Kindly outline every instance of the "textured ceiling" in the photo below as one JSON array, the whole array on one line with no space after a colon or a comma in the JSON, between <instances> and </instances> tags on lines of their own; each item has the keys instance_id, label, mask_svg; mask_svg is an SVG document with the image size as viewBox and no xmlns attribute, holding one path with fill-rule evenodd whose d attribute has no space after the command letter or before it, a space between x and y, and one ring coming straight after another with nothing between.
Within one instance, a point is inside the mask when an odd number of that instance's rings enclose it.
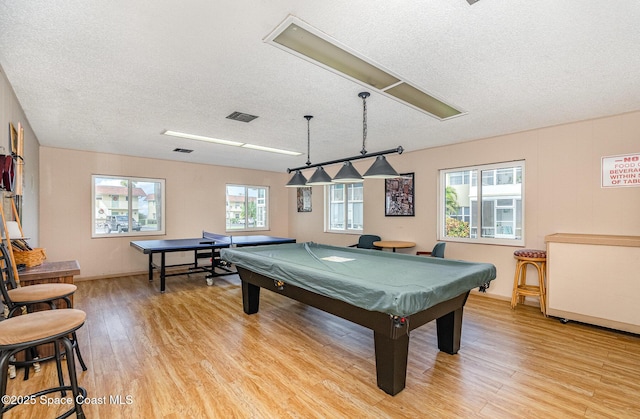
<instances>
[{"instance_id":1,"label":"textured ceiling","mask_svg":"<svg viewBox=\"0 0 640 419\"><path fill-rule=\"evenodd\" d=\"M367 102L368 115L367 149L371 152L402 146L409 151L640 109L640 2L633 0L602 1L598 0L482 0L470 6L466 0L344 1L290 0L225 2L205 0L169 1L0 1L0 62L41 144L46 146L278 171L306 162L307 126L303 116L311 113L311 160L315 163L359 154L362 143L362 103L357 94L365 89L373 93ZM467 114L442 122L264 42L265 37L289 15L293 15L414 84L464 110ZM165 129L299 151L304 155L293 157L163 136ZM260 117L248 124L224 118L235 110ZM177 147L195 150L183 155L171 151Z\"/></svg>"}]
</instances>

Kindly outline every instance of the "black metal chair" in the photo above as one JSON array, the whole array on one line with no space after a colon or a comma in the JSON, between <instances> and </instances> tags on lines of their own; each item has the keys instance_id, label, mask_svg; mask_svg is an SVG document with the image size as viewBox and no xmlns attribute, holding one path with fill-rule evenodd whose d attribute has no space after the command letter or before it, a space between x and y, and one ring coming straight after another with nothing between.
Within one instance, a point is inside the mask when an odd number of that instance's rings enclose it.
<instances>
[{"instance_id":1,"label":"black metal chair","mask_svg":"<svg viewBox=\"0 0 640 419\"><path fill-rule=\"evenodd\" d=\"M64 301L67 308L72 308L71 297L77 289L76 285L61 283L39 284L23 287L18 287L14 274L11 257L6 246L3 242L0 246L0 272L1 276L0 285L0 297L2 303L8 307L7 319L13 317L18 311L25 312L31 311L36 304L46 304L52 309L56 309L56 301ZM11 361L11 364L17 367L25 367L24 380L29 378L29 367L43 360L38 358L36 347L30 347L24 362ZM72 334L72 343L82 368L85 372L87 368L82 358L75 334Z\"/></svg>"},{"instance_id":2,"label":"black metal chair","mask_svg":"<svg viewBox=\"0 0 640 419\"><path fill-rule=\"evenodd\" d=\"M350 245L349 247L354 247L359 248L370 249L381 250L381 248L373 245L374 241L380 241L382 237L375 235L361 235L357 244Z\"/></svg>"},{"instance_id":3,"label":"black metal chair","mask_svg":"<svg viewBox=\"0 0 640 419\"><path fill-rule=\"evenodd\" d=\"M415 253L418 255L424 255L433 257L444 258L445 250L446 243L444 242L437 242L432 250L433 251L419 251Z\"/></svg>"},{"instance_id":4,"label":"black metal chair","mask_svg":"<svg viewBox=\"0 0 640 419\"><path fill-rule=\"evenodd\" d=\"M75 336L76 331L84 324L87 315L82 311L74 309L63 309L61 310L48 310L25 314L4 320L0 322L0 391L1 395L0 408L0 418L9 410L21 404L29 404L33 401L37 401L40 397L51 393L60 392L62 397L66 397L66 391L70 390L73 395L73 407L58 418L65 418L75 412L77 418L85 418L82 408L82 403L87 394L85 389L78 386L73 349L73 343L69 340L69 335ZM12 398L6 398L7 392L8 370L11 358L17 353L36 346L51 343L55 346L55 353L59 382L59 386L39 391L27 396L21 395L11 402ZM70 385L65 386L62 377L62 369L60 345L63 346L67 360L67 367Z\"/></svg>"}]
</instances>

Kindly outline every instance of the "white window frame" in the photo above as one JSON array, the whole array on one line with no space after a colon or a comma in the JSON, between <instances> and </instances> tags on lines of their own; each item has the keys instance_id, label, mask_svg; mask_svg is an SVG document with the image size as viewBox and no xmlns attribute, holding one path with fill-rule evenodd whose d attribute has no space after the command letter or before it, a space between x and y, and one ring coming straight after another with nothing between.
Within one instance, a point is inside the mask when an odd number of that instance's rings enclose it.
<instances>
[{"instance_id":1,"label":"white window frame","mask_svg":"<svg viewBox=\"0 0 640 419\"><path fill-rule=\"evenodd\" d=\"M270 229L270 217L269 200L270 190L269 186L257 185L231 184L225 184L225 232L230 233L236 232L257 231L266 231ZM231 214L233 219L240 219L240 214L242 206L238 206L235 200L233 204L229 204L229 198L228 191L229 187L236 188L244 188L244 205L247 209L249 196L248 189L261 189L265 191L265 197L263 198L259 196L256 199L256 210L259 206L264 209L264 226L257 226L258 222L258 218L262 221L261 212L257 210L256 219L256 227L247 227L249 223L248 215L245 211L244 225L246 226L242 228L229 228L227 221ZM233 214L229 212L233 210Z\"/></svg>"},{"instance_id":2,"label":"white window frame","mask_svg":"<svg viewBox=\"0 0 640 419\"><path fill-rule=\"evenodd\" d=\"M500 245L525 246L525 160L504 162L439 170L438 207L438 240L444 241ZM514 229L517 216L515 211L517 207L516 200L520 197L521 217L521 238L515 238L515 234L495 234L500 237L482 237L482 215L483 205L475 205L476 214L470 214L472 220L477 220L477 237L452 237L446 235L446 174L464 171L477 171L475 176L468 176L470 189L476 188L477 193L475 202L483 202L483 187L491 186L495 188L500 186L497 182L497 170L520 167L522 175L518 183L515 176L518 171L514 170L514 185L520 185L519 196L506 194L495 198L494 217L498 209L507 208L497 205L498 201L503 199L507 200L512 199L513 206L509 207L514 209ZM482 185L482 171L496 171L493 175L487 177L493 179L494 185ZM469 207L473 212L473 206L470 202ZM494 228L495 226L485 228Z\"/></svg>"},{"instance_id":3,"label":"white window frame","mask_svg":"<svg viewBox=\"0 0 640 419\"><path fill-rule=\"evenodd\" d=\"M91 226L92 238L117 237L159 235L165 235L165 200L166 190L165 179L146 178L125 176L109 175L91 175L91 209L92 213L91 220ZM115 183L123 180L127 181L127 195L123 198L127 204L127 208L117 208L121 211L125 211L129 215L127 231L113 233L108 231L106 227L106 220L108 216L118 215L120 214L108 214L109 210L104 211L106 205L111 206L122 201L119 198L115 199L112 197L108 204L100 205L104 200L96 195L96 181L99 179L112 179ZM141 213L138 208L134 208L133 187L135 182L140 183L155 183L159 184L160 192L153 192L156 196L155 209L157 211L155 228L151 230L147 230L143 224L139 232L133 229L132 220L136 220L134 214L138 211L138 220L139 222Z\"/></svg>"},{"instance_id":4,"label":"white window frame","mask_svg":"<svg viewBox=\"0 0 640 419\"><path fill-rule=\"evenodd\" d=\"M360 182L361 183L350 183L330 185L326 185L324 188L325 213L324 222L324 231L329 233L350 234L362 234L364 230L364 207L365 203L364 192L364 183ZM343 194L343 200L345 207L343 224L344 228L340 229L334 229L330 227L332 226L331 219L331 188L339 185L344 185ZM362 228L348 228L349 220L349 188L358 186L362 188L362 201L351 201L354 202L362 203Z\"/></svg>"}]
</instances>

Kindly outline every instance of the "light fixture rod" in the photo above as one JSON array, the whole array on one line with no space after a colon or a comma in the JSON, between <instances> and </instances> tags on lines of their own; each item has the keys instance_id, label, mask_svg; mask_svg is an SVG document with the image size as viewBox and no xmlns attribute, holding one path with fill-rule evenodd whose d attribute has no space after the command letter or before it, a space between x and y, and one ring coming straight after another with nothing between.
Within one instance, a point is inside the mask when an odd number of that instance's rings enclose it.
<instances>
[{"instance_id":1,"label":"light fixture rod","mask_svg":"<svg viewBox=\"0 0 640 419\"><path fill-rule=\"evenodd\" d=\"M366 99L370 96L370 92L361 92L358 96L362 99L363 105L363 139L362 148L360 152L363 156L367 154L366 146L367 128L367 114Z\"/></svg>"},{"instance_id":2,"label":"light fixture rod","mask_svg":"<svg viewBox=\"0 0 640 419\"><path fill-rule=\"evenodd\" d=\"M310 120L314 117L311 115L305 115L304 117L307 121L307 159L306 164L307 166L311 165L310 156Z\"/></svg>"},{"instance_id":3,"label":"light fixture rod","mask_svg":"<svg viewBox=\"0 0 640 419\"><path fill-rule=\"evenodd\" d=\"M364 154L359 155L351 157L333 160L320 163L311 164L294 168L288 168L286 173L291 173L292 171L301 170L322 166L329 165L367 158L391 154L395 153L402 154L404 150L402 146L398 146L397 148L376 152Z\"/></svg>"}]
</instances>

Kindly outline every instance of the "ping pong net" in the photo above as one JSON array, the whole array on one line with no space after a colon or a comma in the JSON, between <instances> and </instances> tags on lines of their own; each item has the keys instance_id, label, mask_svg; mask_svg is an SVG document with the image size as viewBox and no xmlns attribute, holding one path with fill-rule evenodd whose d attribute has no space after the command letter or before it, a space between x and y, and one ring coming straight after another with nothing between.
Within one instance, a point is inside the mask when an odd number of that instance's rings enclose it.
<instances>
[{"instance_id":1,"label":"ping pong net","mask_svg":"<svg viewBox=\"0 0 640 419\"><path fill-rule=\"evenodd\" d=\"M233 237L231 236L203 231L202 233L202 237L203 239L213 241L219 243L227 243L232 244L233 242Z\"/></svg>"}]
</instances>

